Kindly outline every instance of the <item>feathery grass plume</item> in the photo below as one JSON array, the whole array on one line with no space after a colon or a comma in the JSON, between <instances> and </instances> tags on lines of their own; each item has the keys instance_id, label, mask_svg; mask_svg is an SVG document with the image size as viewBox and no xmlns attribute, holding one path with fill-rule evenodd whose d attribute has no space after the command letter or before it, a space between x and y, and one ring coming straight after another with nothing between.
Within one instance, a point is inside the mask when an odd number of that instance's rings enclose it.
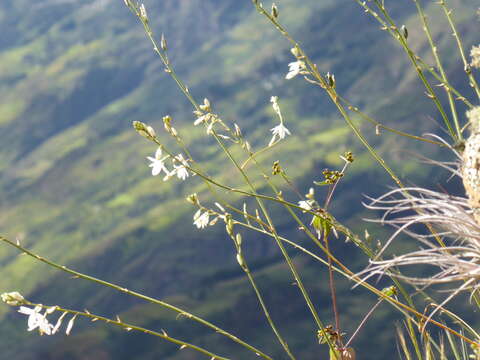
<instances>
[{"instance_id":1,"label":"feathery grass plume","mask_svg":"<svg viewBox=\"0 0 480 360\"><path fill-rule=\"evenodd\" d=\"M480 287L477 280L480 276L480 224L473 205L480 200L474 190L479 190L478 169L474 169L478 156L480 137L478 131L474 130L471 137L467 141L466 149L463 156L451 149L460 160L460 164L432 162L436 165L449 169L453 174L463 178L468 197L455 196L418 187L395 189L370 202L366 207L370 209L384 211L381 219L375 221L390 225L397 229L370 263L369 267L360 274L366 280L375 275L385 275L398 277L412 284L428 286L434 284L458 282L464 282L458 287L454 287L451 293L434 312L463 290L470 290L477 291ZM385 250L397 236L402 233L406 234L420 242L422 246L420 250L401 255L385 260L378 260ZM433 276L409 276L392 271L395 268L412 265L424 265L433 266L436 270ZM435 232L422 234L412 230L412 226L417 224L429 224ZM473 136L474 145L470 145ZM471 121L472 117L472 111L469 115ZM480 112L474 112L476 117ZM477 149L475 155L472 149Z\"/></svg>"},{"instance_id":2,"label":"feathery grass plume","mask_svg":"<svg viewBox=\"0 0 480 360\"><path fill-rule=\"evenodd\" d=\"M475 219L479 225L480 223L480 107L475 107L467 112L471 131L469 138L465 141L465 148L462 160L462 174L463 182L468 198L469 203L473 210Z\"/></svg>"}]
</instances>

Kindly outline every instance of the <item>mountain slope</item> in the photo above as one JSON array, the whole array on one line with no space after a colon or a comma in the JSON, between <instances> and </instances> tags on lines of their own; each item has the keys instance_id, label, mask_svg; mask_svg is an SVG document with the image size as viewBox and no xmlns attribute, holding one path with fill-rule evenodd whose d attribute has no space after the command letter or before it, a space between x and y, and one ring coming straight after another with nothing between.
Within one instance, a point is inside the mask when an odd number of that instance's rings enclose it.
<instances>
[{"instance_id":1,"label":"mountain slope","mask_svg":"<svg viewBox=\"0 0 480 360\"><path fill-rule=\"evenodd\" d=\"M234 251L220 227L199 232L189 225L194 211L182 198L193 191L207 197L199 178L182 183L151 177L144 158L156 150L131 129L131 120L146 121L160 131L162 115L171 114L178 129L211 174L238 186L230 175L232 168L199 129L193 129L191 109L162 68L136 20L119 1L87 1L82 3L44 0L31 7L28 1L0 4L0 28L6 30L0 41L0 142L0 184L2 188L0 226L5 235L58 262L160 298L166 297L197 310L264 345L270 341L266 331L251 333L252 324L263 323L262 314L255 312L256 303L235 262ZM303 192L325 167L339 166L338 155L350 149L359 157L342 187L333 212L342 219L349 219L360 208L361 192L379 191L389 181L357 143L326 98L313 87L297 79L287 82L282 78L291 59L286 42L252 8L250 2L207 0L171 1L145 3L158 35L164 31L168 40L172 61L197 98L208 97L226 122L237 121L256 149L270 140L268 131L275 123L268 99L277 94L293 135L273 153L263 159L266 167L279 158ZM292 0L280 4L281 16L324 71L334 71L340 91L390 125L420 134L438 127L432 122L418 120L420 116L437 116L432 108L417 79L403 75L409 66L399 48L351 1L303 1L300 5ZM0 292L16 289L43 303L57 303L139 320L142 324L177 329L177 323L162 312L149 318L151 307L83 282L75 282L2 246L0 250L1 277ZM63 338L45 339L26 334L22 320L5 307L0 307L0 315L8 319L0 329L2 339L6 339L1 352L20 359L36 359L40 351L44 359L129 358L140 352L136 346L128 351L118 344L142 344L141 358L189 358L145 338L120 335L117 331L86 327L68 342ZM253 265L264 278L272 304L283 304L289 297L282 293L291 279L280 268L278 252L270 241L246 236ZM314 341L294 335L302 329L309 335L314 329L300 300L287 304L292 316L283 318L283 326L305 358L315 358ZM397 6L394 13L408 25L416 48L427 51L421 32L412 17L412 6ZM383 154L395 160L388 150L419 145L386 135L373 140ZM202 342L216 344L225 351L231 346L183 326L178 332ZM473 2L455 2L462 24L473 23ZM324 270L299 257L302 270L308 279L315 279ZM431 173L418 173L420 166L404 166L400 160L398 170L420 181ZM289 219L281 213L275 213L285 235L299 236ZM328 308L328 292L321 284L314 283L324 308ZM452 47L444 43L448 29L438 26L435 34L446 51ZM461 74L459 64L450 64L449 72ZM341 245L338 249L353 254L352 245ZM477 40L466 31L466 46ZM358 322L361 312L346 310ZM380 179L378 190L368 186L372 181ZM454 83L465 90L467 85L459 80ZM240 317L234 309L245 304ZM375 129L364 127L372 136ZM277 345L265 345L275 351ZM417 148L432 153L437 150Z\"/></svg>"}]
</instances>

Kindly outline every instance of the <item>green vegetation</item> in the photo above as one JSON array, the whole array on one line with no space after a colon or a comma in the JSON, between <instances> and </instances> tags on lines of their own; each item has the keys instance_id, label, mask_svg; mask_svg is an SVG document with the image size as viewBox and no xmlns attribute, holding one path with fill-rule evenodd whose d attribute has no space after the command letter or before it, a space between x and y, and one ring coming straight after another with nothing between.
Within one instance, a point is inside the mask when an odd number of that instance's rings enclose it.
<instances>
[{"instance_id":1,"label":"green vegetation","mask_svg":"<svg viewBox=\"0 0 480 360\"><path fill-rule=\"evenodd\" d=\"M170 113L176 129L208 173L222 183L248 191L213 140L206 138L203 129L192 127L195 119L187 102L154 55L142 29L121 1L44 2L37 7L26 0L0 3L0 29L7 29L0 43L0 181L0 234L20 241L23 246L58 263L185 308L235 334L278 359L286 356L270 332L242 269L235 260L236 251L221 225L196 232L191 219L196 210L183 199L195 191L206 202L208 188L197 175L187 183L152 177L145 158L152 155L156 148L131 130L131 121L142 121L162 132L162 117ZM278 159L301 194L306 193L314 180L321 181L323 168L342 170L344 151L352 151L356 159L339 185L330 212L360 234L370 225L363 223L362 194L376 196L395 184L365 150L325 95L306 81L283 79L293 58L285 38L255 10L250 1L189 0L179 6L177 0L146 3L156 35L165 33L174 66L196 96L208 97L225 123L237 122L255 150L265 147L278 120L268 100L276 94L291 136L257 157L267 170ZM427 131L441 134L442 120L400 48L354 1L282 1L282 22L323 72L334 72L338 91L384 125L420 136ZM5 246L0 246L1 293L16 289L32 301L82 309L131 322L176 336L219 353L235 353L234 359L252 359L252 354L214 333L157 307L55 271ZM39 337L25 331L25 324L0 305L0 354L11 359L159 359L178 360L195 358L196 354L152 338L78 320L70 338ZM321 355L315 337L315 326L272 238L251 234L243 239L250 266L282 332L299 359L318 359ZM431 185L430 179L448 177L438 169L405 160L404 148L436 158L442 149L382 131L376 136L376 127L354 115L353 121L405 182ZM384 359L395 350L393 323L403 317L383 303L362 331L377 334L373 344L371 336L359 336L354 344L359 358ZM327 268L291 248L287 248L317 304L322 319L332 322ZM345 329L350 335L378 297L362 289L351 290L352 282L342 278L337 282L338 298ZM429 51L413 4L391 4L396 20L408 26L410 45L424 57ZM479 41L476 32L467 28L476 22L475 1L453 1L466 49ZM333 253L355 270L361 270L368 258L341 237L331 243ZM307 238L284 210L270 209L283 236L306 244ZM431 29L441 52L448 54L453 51L449 28L442 17ZM472 94L467 82L457 74L463 73L463 66L444 55L446 68L459 92ZM268 192L261 175L252 179L259 192ZM428 3L427 12L436 19L441 17L436 5ZM371 231L376 240L389 237L384 228ZM244 200L238 195L229 195L240 209ZM230 147L235 157L243 153L237 146ZM168 137L166 147L175 143Z\"/></svg>"}]
</instances>

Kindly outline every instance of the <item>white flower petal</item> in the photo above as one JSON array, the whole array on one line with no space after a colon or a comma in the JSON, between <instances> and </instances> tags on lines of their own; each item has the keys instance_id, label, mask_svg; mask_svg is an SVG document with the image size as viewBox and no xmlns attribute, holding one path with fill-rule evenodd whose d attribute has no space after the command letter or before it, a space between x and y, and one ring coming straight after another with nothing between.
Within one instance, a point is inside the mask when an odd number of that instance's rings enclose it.
<instances>
[{"instance_id":1,"label":"white flower petal","mask_svg":"<svg viewBox=\"0 0 480 360\"><path fill-rule=\"evenodd\" d=\"M66 332L67 337L70 333L73 327L74 323L75 320L77 315L74 315L70 320L67 325Z\"/></svg>"}]
</instances>

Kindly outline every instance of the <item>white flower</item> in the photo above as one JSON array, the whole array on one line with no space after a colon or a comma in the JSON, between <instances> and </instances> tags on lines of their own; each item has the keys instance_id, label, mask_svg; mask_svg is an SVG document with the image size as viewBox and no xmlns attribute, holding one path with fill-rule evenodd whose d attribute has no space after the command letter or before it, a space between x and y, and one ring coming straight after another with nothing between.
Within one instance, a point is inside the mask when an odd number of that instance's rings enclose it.
<instances>
[{"instance_id":1,"label":"white flower","mask_svg":"<svg viewBox=\"0 0 480 360\"><path fill-rule=\"evenodd\" d=\"M299 60L299 61L289 63L288 65L289 67L289 71L285 77L287 80L291 79L296 76L303 70L306 68L305 64L304 62Z\"/></svg>"},{"instance_id":2,"label":"white flower","mask_svg":"<svg viewBox=\"0 0 480 360\"><path fill-rule=\"evenodd\" d=\"M282 124L284 123L280 123L280 124L269 130L272 132L273 136L268 146L270 146L277 140L277 136L279 139L284 139L286 135L291 135L290 131Z\"/></svg>"},{"instance_id":3,"label":"white flower","mask_svg":"<svg viewBox=\"0 0 480 360\"><path fill-rule=\"evenodd\" d=\"M54 326L47 321L46 317L47 313L46 311L44 315L40 314L42 307L38 306L32 309L24 306L21 306L18 312L29 316L27 324L28 324L28 332L38 328L41 334L52 335Z\"/></svg>"},{"instance_id":4,"label":"white flower","mask_svg":"<svg viewBox=\"0 0 480 360\"><path fill-rule=\"evenodd\" d=\"M147 157L147 159L152 162L148 166L152 168L152 175L155 176L159 175L163 170L167 175L169 173L164 164L165 160L169 157L168 155L162 158L162 151L160 146L156 151L155 156L153 157Z\"/></svg>"},{"instance_id":5,"label":"white flower","mask_svg":"<svg viewBox=\"0 0 480 360\"><path fill-rule=\"evenodd\" d=\"M204 228L208 225L209 221L209 215L208 211L205 211L202 215L202 211L200 208L195 214L193 218L194 220L193 224L199 229L203 229Z\"/></svg>"},{"instance_id":6,"label":"white flower","mask_svg":"<svg viewBox=\"0 0 480 360\"><path fill-rule=\"evenodd\" d=\"M173 176L175 173L179 179L184 180L188 177L189 177L189 174L187 168L188 164L186 160L184 158L182 154L180 154L175 157L175 161L180 162L180 165L178 165L174 164L174 169L170 175Z\"/></svg>"},{"instance_id":7,"label":"white flower","mask_svg":"<svg viewBox=\"0 0 480 360\"><path fill-rule=\"evenodd\" d=\"M310 200L305 201L303 200L298 202L300 208L307 210L308 211L309 211L313 209L311 204Z\"/></svg>"},{"instance_id":8,"label":"white flower","mask_svg":"<svg viewBox=\"0 0 480 360\"><path fill-rule=\"evenodd\" d=\"M196 126L202 123L206 122L210 119L211 115L210 113L207 113L197 118L194 123L194 126Z\"/></svg>"}]
</instances>

